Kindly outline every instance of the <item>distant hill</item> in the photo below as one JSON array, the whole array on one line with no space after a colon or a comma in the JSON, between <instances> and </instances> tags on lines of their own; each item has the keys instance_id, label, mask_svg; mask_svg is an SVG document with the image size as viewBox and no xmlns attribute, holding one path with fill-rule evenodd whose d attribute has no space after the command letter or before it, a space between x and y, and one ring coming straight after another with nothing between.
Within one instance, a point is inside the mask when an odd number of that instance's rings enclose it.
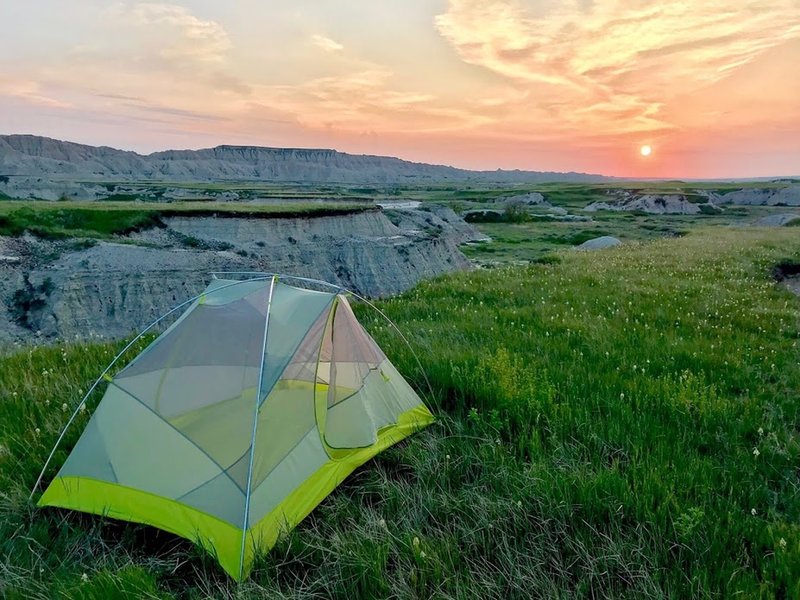
<instances>
[{"instance_id":1,"label":"distant hill","mask_svg":"<svg viewBox=\"0 0 800 600\"><path fill-rule=\"evenodd\" d=\"M0 178L16 177L82 181L128 181L157 180L175 182L198 181L251 181L359 184L403 184L449 182L519 183L545 182L606 182L612 178L591 174L508 170L474 171L445 166L411 162L392 157L350 154L327 149L272 148L268 147L224 145L202 150L170 150L144 155L103 146L98 147L31 135L1 135L0 140Z\"/></svg>"}]
</instances>

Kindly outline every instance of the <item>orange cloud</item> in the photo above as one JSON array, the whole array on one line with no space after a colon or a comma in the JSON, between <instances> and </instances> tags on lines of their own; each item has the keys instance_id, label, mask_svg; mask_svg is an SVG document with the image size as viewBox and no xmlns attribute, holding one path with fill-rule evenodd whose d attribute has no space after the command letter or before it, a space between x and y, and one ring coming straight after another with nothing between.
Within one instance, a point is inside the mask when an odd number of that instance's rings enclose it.
<instances>
[{"instance_id":1,"label":"orange cloud","mask_svg":"<svg viewBox=\"0 0 800 600\"><path fill-rule=\"evenodd\" d=\"M666 0L650 6L631 0L560 1L556 3L526 3L508 0L450 0L446 12L435 18L436 28L464 60L514 80L518 86L530 89L534 105L556 103L555 116L565 125L599 134L669 131L681 124L663 119L662 108L676 95L721 80L775 46L800 37L800 4L793 0L775 0L766 11L763 1L747 0L733 4L720 0L695 1Z\"/></svg>"}]
</instances>

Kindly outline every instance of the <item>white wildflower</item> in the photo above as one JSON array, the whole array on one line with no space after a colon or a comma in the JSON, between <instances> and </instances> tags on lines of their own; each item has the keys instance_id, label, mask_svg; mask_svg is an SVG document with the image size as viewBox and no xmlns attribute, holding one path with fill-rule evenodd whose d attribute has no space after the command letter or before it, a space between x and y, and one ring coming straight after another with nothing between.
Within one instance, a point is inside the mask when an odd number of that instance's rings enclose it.
<instances>
[{"instance_id":1,"label":"white wildflower","mask_svg":"<svg viewBox=\"0 0 800 600\"><path fill-rule=\"evenodd\" d=\"M89 578L87 574L85 573L83 573L81 577L81 581L84 583L88 582L89 580Z\"/></svg>"},{"instance_id":2,"label":"white wildflower","mask_svg":"<svg viewBox=\"0 0 800 600\"><path fill-rule=\"evenodd\" d=\"M69 406L65 403L62 403L61 408L62 411L67 411L68 407Z\"/></svg>"},{"instance_id":3,"label":"white wildflower","mask_svg":"<svg viewBox=\"0 0 800 600\"><path fill-rule=\"evenodd\" d=\"M782 537L779 541L779 546L782 548L786 548L787 544L786 540L783 538Z\"/></svg>"},{"instance_id":4,"label":"white wildflower","mask_svg":"<svg viewBox=\"0 0 800 600\"><path fill-rule=\"evenodd\" d=\"M755 517L756 515L757 517L757 510L754 508L752 508L751 511L751 515Z\"/></svg>"},{"instance_id":5,"label":"white wildflower","mask_svg":"<svg viewBox=\"0 0 800 600\"><path fill-rule=\"evenodd\" d=\"M758 457L760 454L760 452L757 447L755 448L754 448L752 453L754 457Z\"/></svg>"},{"instance_id":6,"label":"white wildflower","mask_svg":"<svg viewBox=\"0 0 800 600\"><path fill-rule=\"evenodd\" d=\"M412 542L414 547L418 547L420 543L420 542L419 538L415 536Z\"/></svg>"}]
</instances>

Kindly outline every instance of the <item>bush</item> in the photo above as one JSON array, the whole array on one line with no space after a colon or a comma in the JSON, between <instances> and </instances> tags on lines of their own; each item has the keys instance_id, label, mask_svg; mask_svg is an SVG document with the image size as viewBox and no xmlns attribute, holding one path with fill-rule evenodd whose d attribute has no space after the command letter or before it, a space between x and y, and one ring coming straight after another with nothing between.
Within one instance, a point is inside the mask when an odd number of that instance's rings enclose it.
<instances>
[{"instance_id":1,"label":"bush","mask_svg":"<svg viewBox=\"0 0 800 600\"><path fill-rule=\"evenodd\" d=\"M48 298L54 289L54 284L49 277L44 279L42 283L35 287L26 277L23 288L14 292L8 304L8 308L13 320L21 326L31 330L35 329L37 322L38 313L46 306Z\"/></svg>"}]
</instances>

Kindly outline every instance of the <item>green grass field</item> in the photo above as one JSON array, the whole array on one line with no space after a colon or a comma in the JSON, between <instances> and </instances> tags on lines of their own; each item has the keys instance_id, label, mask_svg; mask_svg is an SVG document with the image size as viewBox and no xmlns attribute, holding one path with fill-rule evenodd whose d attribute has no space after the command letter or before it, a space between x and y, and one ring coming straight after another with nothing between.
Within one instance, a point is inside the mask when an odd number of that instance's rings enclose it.
<instances>
[{"instance_id":1,"label":"green grass field","mask_svg":"<svg viewBox=\"0 0 800 600\"><path fill-rule=\"evenodd\" d=\"M476 263L492 265L505 264L516 264L549 260L549 254L578 245L590 239L606 235L616 237L624 242L635 242L683 236L696 229L754 224L760 217L787 211L786 207L756 206L727 206L721 214L671 215L655 215L632 212L601 211L594 213L586 213L572 206L569 210L591 217L592 221L560 221L547 217L546 209L532 208L522 216L521 222L473 223L476 228L491 238L492 242L466 245L460 249ZM559 206L569 207L568 203Z\"/></svg>"},{"instance_id":2,"label":"green grass field","mask_svg":"<svg viewBox=\"0 0 800 600\"><path fill-rule=\"evenodd\" d=\"M362 467L269 554L260 559L251 579L238 587L192 544L153 529L56 509L36 510L26 497L70 409L119 345L71 345L21 350L0 359L0 596L11 598L544 598L800 598L800 299L772 280L771 269L781 261L800 262L800 238L794 229L695 229L685 237L650 241L592 253L561 252L554 263L480 270L440 278L379 304L413 340L434 388L430 402L440 421ZM359 306L359 315L387 353L421 391L426 388L409 352L372 313ZM60 465L89 416L86 411L54 460Z\"/></svg>"},{"instance_id":3,"label":"green grass field","mask_svg":"<svg viewBox=\"0 0 800 600\"><path fill-rule=\"evenodd\" d=\"M334 203L300 202L253 204L226 202L190 202L154 203L103 201L0 201L0 235L17 236L27 231L40 237L51 239L63 239L73 237L102 238L160 226L162 217L179 216L231 216L255 218L280 218L345 214L367 210L374 207L369 203L338 202Z\"/></svg>"}]
</instances>

